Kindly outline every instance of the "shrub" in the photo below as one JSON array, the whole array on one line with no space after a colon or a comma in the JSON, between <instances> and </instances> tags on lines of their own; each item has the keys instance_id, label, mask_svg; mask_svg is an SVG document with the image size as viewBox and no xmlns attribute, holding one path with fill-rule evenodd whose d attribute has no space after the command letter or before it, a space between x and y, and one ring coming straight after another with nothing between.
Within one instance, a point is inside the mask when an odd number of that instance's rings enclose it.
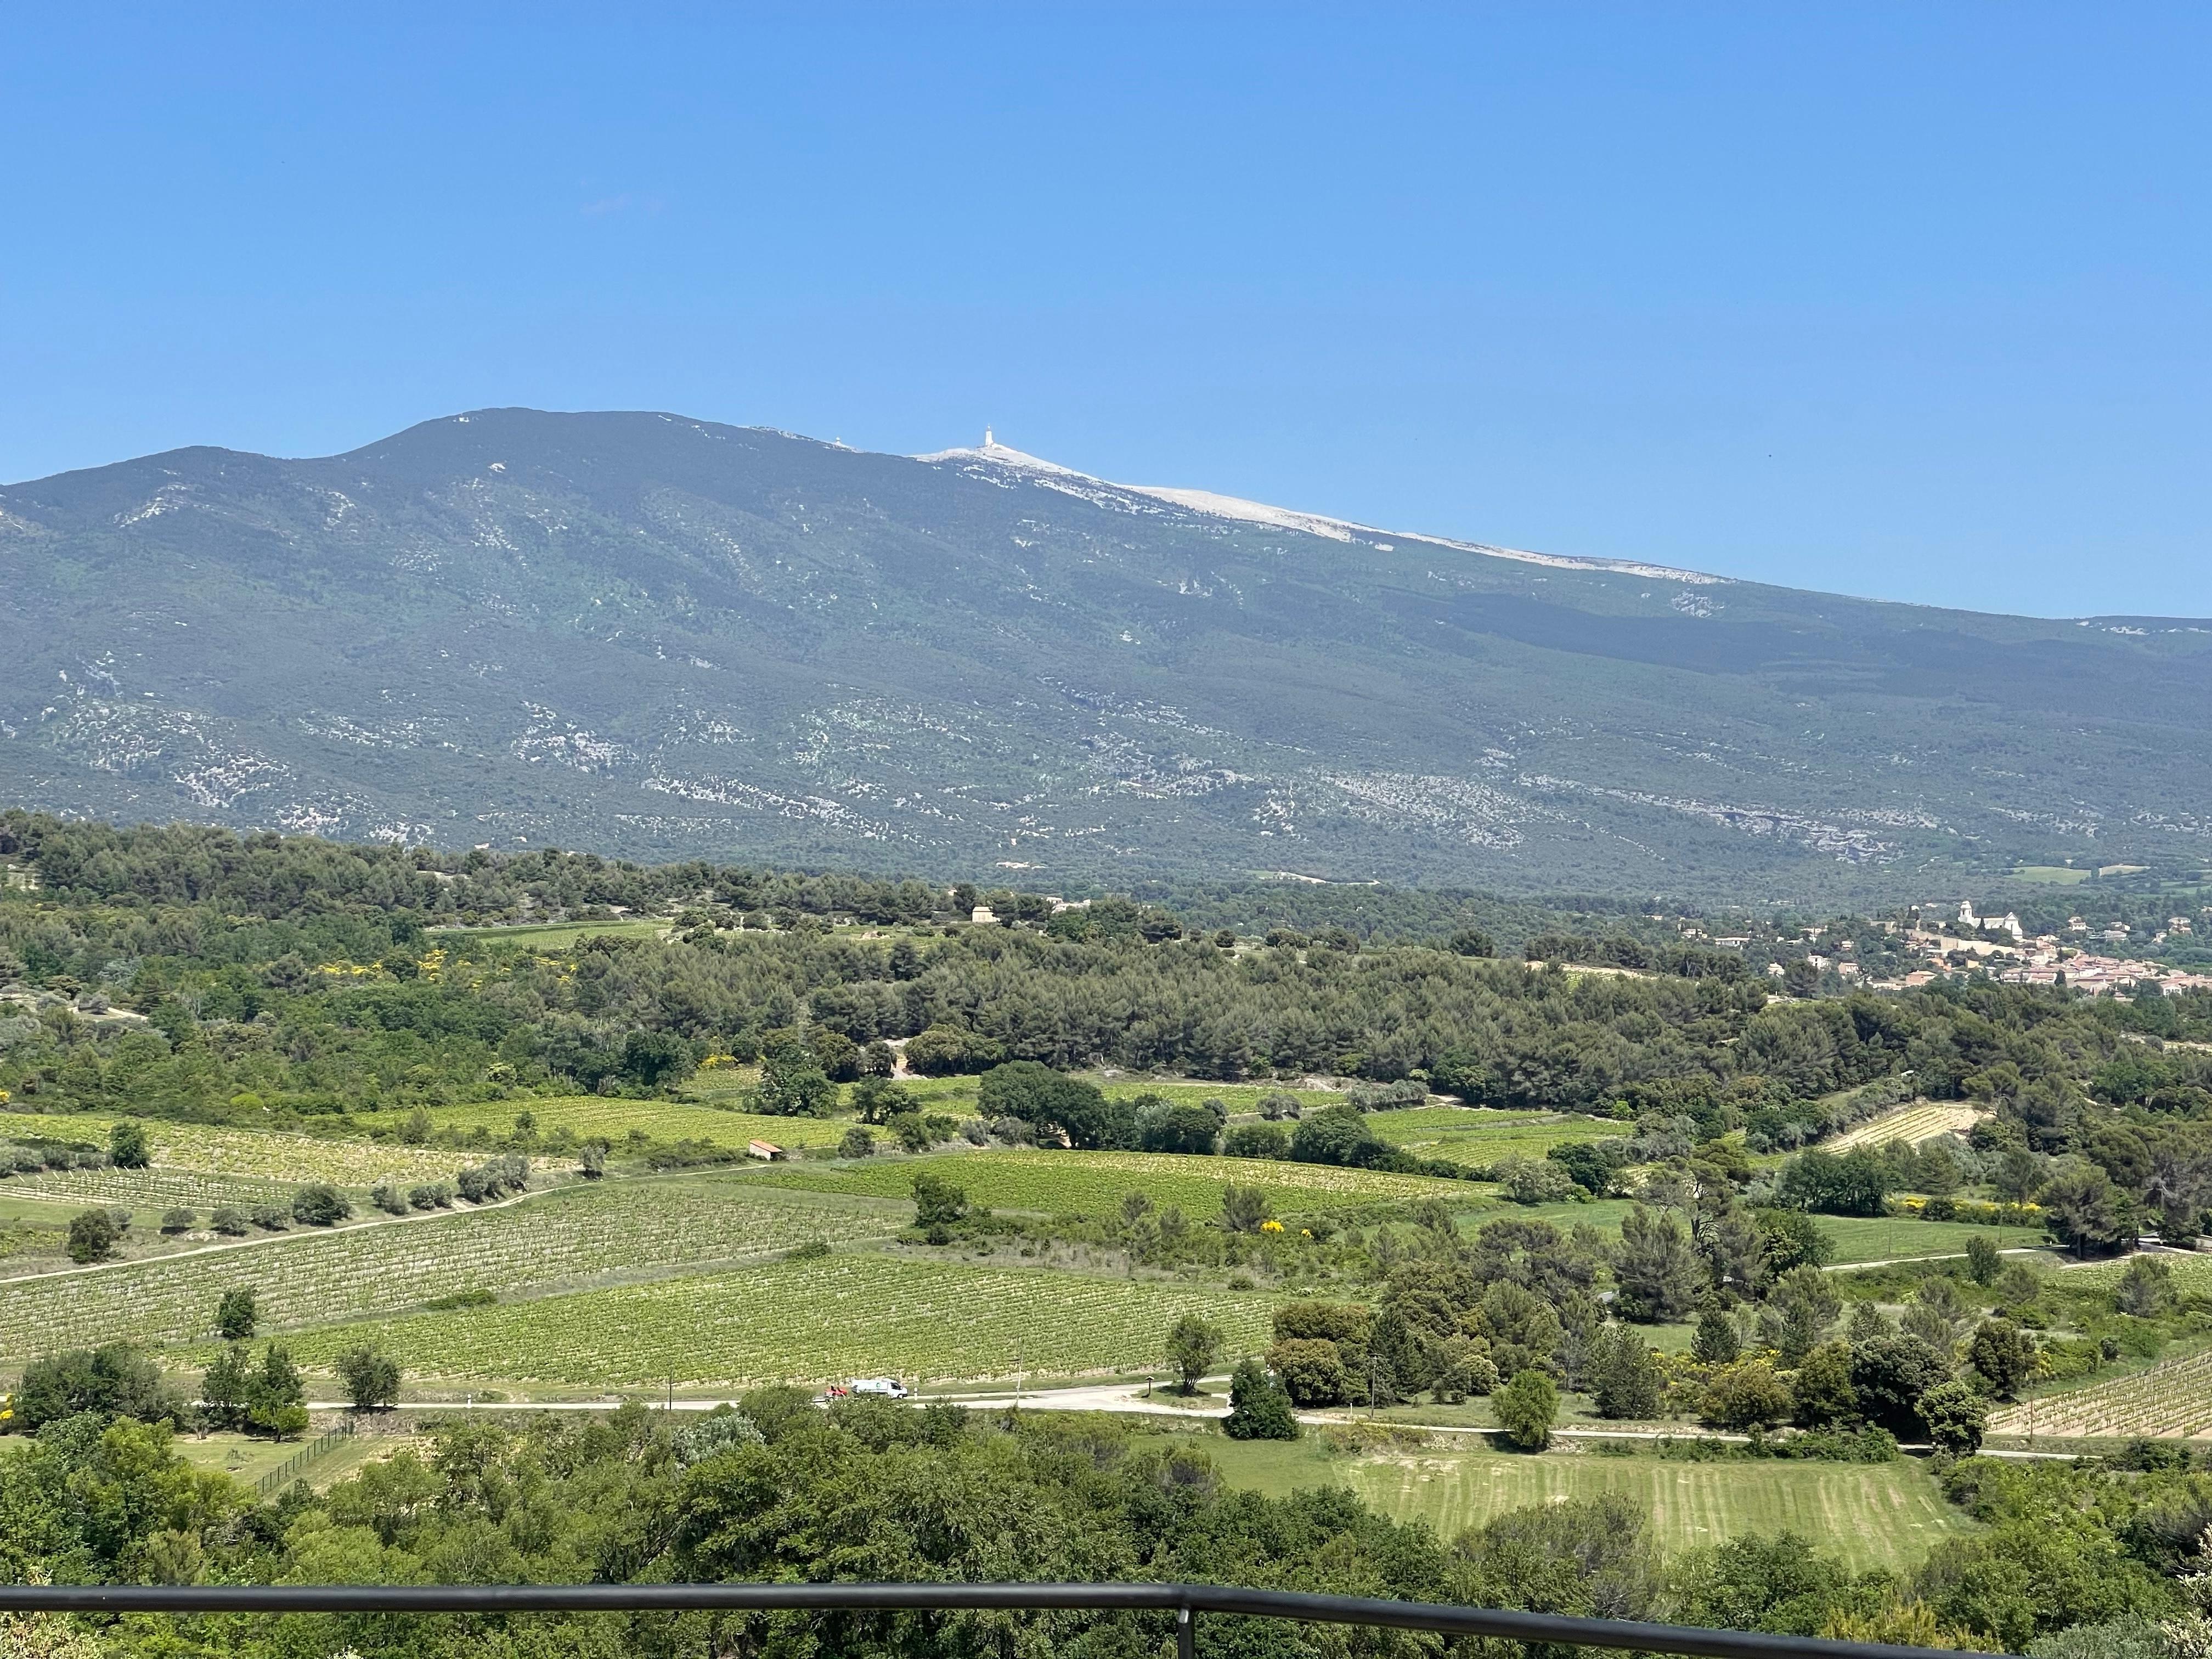
<instances>
[{"instance_id":1,"label":"shrub","mask_svg":"<svg viewBox=\"0 0 2212 1659\"><path fill-rule=\"evenodd\" d=\"M372 1189L371 1200L377 1208L389 1213L397 1215L408 1213L410 1207L406 1195L393 1181L386 1180Z\"/></svg>"},{"instance_id":2,"label":"shrub","mask_svg":"<svg viewBox=\"0 0 2212 1659\"><path fill-rule=\"evenodd\" d=\"M197 1220L197 1212L189 1207L178 1206L165 1209L159 1227L163 1234L174 1235L191 1231Z\"/></svg>"},{"instance_id":3,"label":"shrub","mask_svg":"<svg viewBox=\"0 0 2212 1659\"><path fill-rule=\"evenodd\" d=\"M456 1197L453 1185L445 1182L414 1185L407 1192L408 1205L412 1210L425 1211L450 1207Z\"/></svg>"},{"instance_id":4,"label":"shrub","mask_svg":"<svg viewBox=\"0 0 2212 1659\"><path fill-rule=\"evenodd\" d=\"M839 1157L851 1159L866 1158L874 1155L876 1148L873 1134L866 1128L855 1125L846 1131L839 1145Z\"/></svg>"},{"instance_id":5,"label":"shrub","mask_svg":"<svg viewBox=\"0 0 2212 1659\"><path fill-rule=\"evenodd\" d=\"M286 1230L289 1214L284 1208L272 1203L264 1202L252 1206L247 1214L253 1226L267 1231L278 1231Z\"/></svg>"},{"instance_id":6,"label":"shrub","mask_svg":"<svg viewBox=\"0 0 2212 1659\"><path fill-rule=\"evenodd\" d=\"M1233 1158L1287 1160L1291 1149L1290 1133L1273 1123L1237 1124L1228 1128L1223 1142L1223 1154Z\"/></svg>"},{"instance_id":7,"label":"shrub","mask_svg":"<svg viewBox=\"0 0 2212 1659\"><path fill-rule=\"evenodd\" d=\"M114 1167L120 1169L146 1169L151 1164L150 1150L143 1126L129 1119L115 1122L111 1130L109 1158Z\"/></svg>"},{"instance_id":8,"label":"shrub","mask_svg":"<svg viewBox=\"0 0 2212 1659\"><path fill-rule=\"evenodd\" d=\"M234 1206L225 1206L216 1208L210 1217L210 1227L216 1233L228 1237L243 1236L248 1231L249 1223L246 1215Z\"/></svg>"},{"instance_id":9,"label":"shrub","mask_svg":"<svg viewBox=\"0 0 2212 1659\"><path fill-rule=\"evenodd\" d=\"M1748 1358L1723 1368L1708 1384L1701 1415L1710 1425L1723 1429L1743 1430L1778 1424L1789 1419L1793 1404L1790 1389L1764 1358Z\"/></svg>"},{"instance_id":10,"label":"shrub","mask_svg":"<svg viewBox=\"0 0 2212 1659\"><path fill-rule=\"evenodd\" d=\"M70 1260L80 1264L90 1264L105 1259L112 1253L122 1235L111 1212L102 1207L82 1211L71 1218L67 1232L67 1252Z\"/></svg>"}]
</instances>

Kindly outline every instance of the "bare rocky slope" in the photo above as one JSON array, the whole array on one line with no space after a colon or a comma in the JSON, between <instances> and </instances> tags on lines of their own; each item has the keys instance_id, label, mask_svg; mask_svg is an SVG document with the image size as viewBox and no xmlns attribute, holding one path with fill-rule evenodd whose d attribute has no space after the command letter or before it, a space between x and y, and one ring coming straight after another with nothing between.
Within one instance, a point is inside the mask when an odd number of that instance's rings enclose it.
<instances>
[{"instance_id":1,"label":"bare rocky slope","mask_svg":"<svg viewBox=\"0 0 2212 1659\"><path fill-rule=\"evenodd\" d=\"M561 414L499 409L429 422L348 454L300 461L194 448L0 489L1 799L67 811L509 847L551 843L656 859L696 855L988 876L1001 866L1029 887L1260 872L1689 896L1924 896L2032 860L2203 864L2212 851L2212 624L2138 617L2051 622L1872 603L1635 565L1547 557L1373 529L1187 492L1115 486L994 447L911 459L653 413Z\"/></svg>"}]
</instances>

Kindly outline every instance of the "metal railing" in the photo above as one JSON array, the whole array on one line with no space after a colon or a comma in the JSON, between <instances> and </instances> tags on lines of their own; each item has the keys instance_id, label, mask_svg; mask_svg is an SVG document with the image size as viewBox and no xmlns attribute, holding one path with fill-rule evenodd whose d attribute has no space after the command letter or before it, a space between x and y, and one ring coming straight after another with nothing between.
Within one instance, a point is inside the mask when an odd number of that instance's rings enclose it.
<instances>
[{"instance_id":1,"label":"metal railing","mask_svg":"<svg viewBox=\"0 0 2212 1659\"><path fill-rule=\"evenodd\" d=\"M1193 1584L1115 1582L1092 1583L732 1583L484 1586L0 1586L0 1610L109 1613L536 1613L1060 1610L1158 1612L1173 1614L1179 1659L1194 1659L1196 1620L1204 1613L1431 1632L1449 1636L1578 1645L1711 1659L1936 1659L1935 1650L1912 1647L1532 1613L1497 1609Z\"/></svg>"}]
</instances>

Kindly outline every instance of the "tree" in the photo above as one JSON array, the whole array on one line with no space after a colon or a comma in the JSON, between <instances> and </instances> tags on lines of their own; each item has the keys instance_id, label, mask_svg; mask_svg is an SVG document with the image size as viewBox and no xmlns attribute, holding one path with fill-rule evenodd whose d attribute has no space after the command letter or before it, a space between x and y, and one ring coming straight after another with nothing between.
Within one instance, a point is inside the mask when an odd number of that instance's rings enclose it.
<instances>
[{"instance_id":1,"label":"tree","mask_svg":"<svg viewBox=\"0 0 2212 1659\"><path fill-rule=\"evenodd\" d=\"M1785 1365L1795 1365L1824 1338L1843 1310L1841 1298L1831 1277L1815 1267L1799 1267L1783 1275L1772 1290L1761 1317L1762 1335L1778 1351Z\"/></svg>"},{"instance_id":2,"label":"tree","mask_svg":"<svg viewBox=\"0 0 2212 1659\"><path fill-rule=\"evenodd\" d=\"M1781 1423L1790 1417L1793 1403L1790 1389L1765 1358L1743 1358L1717 1373L1708 1384L1701 1414L1705 1422L1723 1429L1742 1430Z\"/></svg>"},{"instance_id":3,"label":"tree","mask_svg":"<svg viewBox=\"0 0 2212 1659\"><path fill-rule=\"evenodd\" d=\"M246 1287L237 1287L223 1292L219 1299L215 1321L215 1332L227 1342L241 1341L251 1338L255 1333L258 1324L258 1305L255 1291Z\"/></svg>"},{"instance_id":4,"label":"tree","mask_svg":"<svg viewBox=\"0 0 2212 1659\"><path fill-rule=\"evenodd\" d=\"M1610 1188L1618 1164L1600 1142L1580 1141L1559 1143L1547 1150L1546 1158L1560 1165L1575 1184L1595 1196L1603 1196Z\"/></svg>"},{"instance_id":5,"label":"tree","mask_svg":"<svg viewBox=\"0 0 2212 1659\"><path fill-rule=\"evenodd\" d=\"M1936 1450L1957 1455L1970 1455L1978 1449L1987 1422L1988 1410L1985 1403L1961 1382L1948 1381L1929 1389L1919 1399L1917 1412Z\"/></svg>"},{"instance_id":6,"label":"tree","mask_svg":"<svg viewBox=\"0 0 2212 1659\"><path fill-rule=\"evenodd\" d=\"M942 1177L920 1172L912 1177L911 1190L916 1209L915 1224L932 1244L950 1242L951 1226L964 1219L969 1212L969 1198L963 1188Z\"/></svg>"},{"instance_id":7,"label":"tree","mask_svg":"<svg viewBox=\"0 0 2212 1659\"><path fill-rule=\"evenodd\" d=\"M1303 1408L1344 1405L1349 1395L1349 1382L1343 1362L1342 1352L1336 1342L1318 1337L1292 1337L1279 1340L1268 1352L1267 1363L1294 1404Z\"/></svg>"},{"instance_id":8,"label":"tree","mask_svg":"<svg viewBox=\"0 0 2212 1659\"><path fill-rule=\"evenodd\" d=\"M836 1101L836 1090L817 1060L812 1049L793 1031L772 1032L763 1046L762 1081L754 1098L758 1110L770 1115L827 1117Z\"/></svg>"},{"instance_id":9,"label":"tree","mask_svg":"<svg viewBox=\"0 0 2212 1659\"><path fill-rule=\"evenodd\" d=\"M2002 1256L1996 1246L1986 1235L1978 1232L1969 1237L1966 1249L1969 1277L1977 1286L1987 1287L1995 1281L2002 1267Z\"/></svg>"},{"instance_id":10,"label":"tree","mask_svg":"<svg viewBox=\"0 0 2212 1659\"><path fill-rule=\"evenodd\" d=\"M1194 1155L1211 1155L1214 1151L1221 1127L1212 1112L1202 1104L1177 1103L1140 1117L1140 1144L1144 1150Z\"/></svg>"},{"instance_id":11,"label":"tree","mask_svg":"<svg viewBox=\"0 0 2212 1659\"><path fill-rule=\"evenodd\" d=\"M1374 1133L1358 1108L1349 1104L1333 1105L1300 1121L1291 1137L1291 1156L1293 1160L1308 1164L1362 1166L1389 1149Z\"/></svg>"},{"instance_id":12,"label":"tree","mask_svg":"<svg viewBox=\"0 0 2212 1659\"><path fill-rule=\"evenodd\" d=\"M838 1155L842 1158L857 1159L872 1158L876 1151L874 1136L868 1129L856 1125L847 1129L839 1144Z\"/></svg>"},{"instance_id":13,"label":"tree","mask_svg":"<svg viewBox=\"0 0 2212 1659\"><path fill-rule=\"evenodd\" d=\"M672 1087L691 1074L696 1066L690 1043L671 1031L631 1030L624 1040L619 1066L622 1074L640 1087L650 1090Z\"/></svg>"},{"instance_id":14,"label":"tree","mask_svg":"<svg viewBox=\"0 0 2212 1659\"><path fill-rule=\"evenodd\" d=\"M1277 1159L1288 1159L1291 1142L1288 1133L1274 1123L1256 1123L1230 1126L1223 1139L1223 1155L1232 1158Z\"/></svg>"},{"instance_id":15,"label":"tree","mask_svg":"<svg viewBox=\"0 0 2212 1659\"><path fill-rule=\"evenodd\" d=\"M106 1259L114 1249L122 1234L111 1212L102 1208L82 1210L71 1218L67 1234L67 1252L71 1261L88 1265Z\"/></svg>"},{"instance_id":16,"label":"tree","mask_svg":"<svg viewBox=\"0 0 2212 1659\"><path fill-rule=\"evenodd\" d=\"M398 1403L403 1376L398 1363L373 1346L363 1344L349 1348L337 1355L333 1366L353 1407L358 1412L392 1407Z\"/></svg>"},{"instance_id":17,"label":"tree","mask_svg":"<svg viewBox=\"0 0 2212 1659\"><path fill-rule=\"evenodd\" d=\"M1925 1428L1917 1409L1922 1395L1950 1378L1944 1360L1919 1339L1901 1333L1872 1338L1852 1347L1850 1378L1863 1415L1902 1439Z\"/></svg>"},{"instance_id":18,"label":"tree","mask_svg":"<svg viewBox=\"0 0 2212 1659\"><path fill-rule=\"evenodd\" d=\"M91 1351L74 1350L32 1362L25 1368L14 1395L14 1429L31 1434L48 1423L87 1412L149 1422L165 1419L181 1425L189 1414L185 1402L164 1384L159 1368L131 1344L117 1342Z\"/></svg>"},{"instance_id":19,"label":"tree","mask_svg":"<svg viewBox=\"0 0 2212 1659\"><path fill-rule=\"evenodd\" d=\"M1825 1267L1833 1258L1833 1242L1811 1215L1797 1211L1769 1209L1756 1212L1762 1237L1762 1267L1768 1279L1775 1279L1799 1266Z\"/></svg>"},{"instance_id":20,"label":"tree","mask_svg":"<svg viewBox=\"0 0 2212 1659\"><path fill-rule=\"evenodd\" d=\"M150 1167L150 1150L144 1127L138 1122L126 1119L118 1121L112 1127L109 1138L111 1163L118 1169L138 1170Z\"/></svg>"},{"instance_id":21,"label":"tree","mask_svg":"<svg viewBox=\"0 0 2212 1659\"><path fill-rule=\"evenodd\" d=\"M240 1342L232 1341L219 1352L204 1373L201 1390L201 1402L210 1425L219 1429L234 1431L244 1428L252 1379L247 1352Z\"/></svg>"},{"instance_id":22,"label":"tree","mask_svg":"<svg viewBox=\"0 0 2212 1659\"><path fill-rule=\"evenodd\" d=\"M1741 1343L1734 1322L1717 1304L1708 1305L1701 1315L1690 1347L1693 1358L1706 1364L1727 1364L1739 1358Z\"/></svg>"},{"instance_id":23,"label":"tree","mask_svg":"<svg viewBox=\"0 0 2212 1659\"><path fill-rule=\"evenodd\" d=\"M1296 1440L1302 1433L1285 1388L1256 1359L1249 1357L1239 1363L1232 1374L1230 1395L1231 1407L1223 1424L1224 1432L1232 1439Z\"/></svg>"},{"instance_id":24,"label":"tree","mask_svg":"<svg viewBox=\"0 0 2212 1659\"><path fill-rule=\"evenodd\" d=\"M1863 1146L1838 1156L1818 1147L1801 1154L1786 1166L1779 1192L1784 1204L1800 1209L1846 1216L1876 1216L1881 1214L1893 1179L1880 1154Z\"/></svg>"},{"instance_id":25,"label":"tree","mask_svg":"<svg viewBox=\"0 0 2212 1659\"><path fill-rule=\"evenodd\" d=\"M1474 958L1493 957L1497 954L1495 942L1490 934L1477 927L1468 927L1453 933L1447 943L1446 948L1462 957Z\"/></svg>"},{"instance_id":26,"label":"tree","mask_svg":"<svg viewBox=\"0 0 2212 1659\"><path fill-rule=\"evenodd\" d=\"M861 1047L838 1031L825 1030L817 1030L809 1039L809 1044L821 1069L832 1082L853 1084L863 1074Z\"/></svg>"},{"instance_id":27,"label":"tree","mask_svg":"<svg viewBox=\"0 0 2212 1659\"><path fill-rule=\"evenodd\" d=\"M2166 1262L2151 1256L2139 1255L2130 1260L2112 1295L2116 1310L2140 1318L2154 1318L2166 1309L2172 1298L2172 1274Z\"/></svg>"},{"instance_id":28,"label":"tree","mask_svg":"<svg viewBox=\"0 0 2212 1659\"><path fill-rule=\"evenodd\" d=\"M1177 1319L1169 1331L1166 1340L1166 1357L1181 1378L1181 1391L1188 1395L1195 1393L1197 1382L1218 1358L1226 1343L1221 1329L1195 1314L1187 1314Z\"/></svg>"},{"instance_id":29,"label":"tree","mask_svg":"<svg viewBox=\"0 0 2212 1659\"><path fill-rule=\"evenodd\" d=\"M1231 1233L1255 1233L1269 1218L1272 1206L1269 1193L1264 1188L1229 1183L1224 1186L1223 1193L1222 1225Z\"/></svg>"},{"instance_id":30,"label":"tree","mask_svg":"<svg viewBox=\"0 0 2212 1659\"><path fill-rule=\"evenodd\" d=\"M1609 1325L1602 1328L1586 1365L1584 1376L1599 1415L1608 1419L1644 1420L1655 1417L1664 1393L1664 1376L1646 1340L1622 1325Z\"/></svg>"},{"instance_id":31,"label":"tree","mask_svg":"<svg viewBox=\"0 0 2212 1659\"><path fill-rule=\"evenodd\" d=\"M1549 1375L1533 1368L1517 1372L1510 1382L1491 1396L1493 1413L1510 1443L1525 1450L1541 1450L1548 1445L1558 1410L1558 1393Z\"/></svg>"},{"instance_id":32,"label":"tree","mask_svg":"<svg viewBox=\"0 0 2212 1659\"><path fill-rule=\"evenodd\" d=\"M297 1435L306 1428L309 1418L305 1407L304 1383L284 1348L272 1342L265 1348L261 1368L250 1375L246 1386L246 1418L247 1430L281 1438Z\"/></svg>"},{"instance_id":33,"label":"tree","mask_svg":"<svg viewBox=\"0 0 2212 1659\"><path fill-rule=\"evenodd\" d=\"M1619 1293L1615 1308L1622 1317L1644 1323L1680 1319L1695 1304L1705 1286L1705 1277L1687 1231L1672 1212L1650 1211L1639 1203L1622 1220L1620 1242L1614 1253L1613 1265Z\"/></svg>"},{"instance_id":34,"label":"tree","mask_svg":"<svg viewBox=\"0 0 2212 1659\"><path fill-rule=\"evenodd\" d=\"M909 1091L886 1078L867 1075L860 1079L849 1091L849 1101L862 1124L884 1125L893 1115L916 1109L916 1101Z\"/></svg>"},{"instance_id":35,"label":"tree","mask_svg":"<svg viewBox=\"0 0 2212 1659\"><path fill-rule=\"evenodd\" d=\"M1792 1420L1802 1427L1820 1427L1850 1419L1858 1412L1857 1396L1852 1384L1850 1349L1842 1343L1825 1343L1809 1351L1791 1378Z\"/></svg>"},{"instance_id":36,"label":"tree","mask_svg":"<svg viewBox=\"0 0 2212 1659\"><path fill-rule=\"evenodd\" d=\"M2048 1230L2063 1243L2074 1249L2078 1257L2111 1252L2132 1238L2134 1230L2128 1201L2101 1168L2085 1166L2061 1171L2045 1183L2040 1198Z\"/></svg>"},{"instance_id":37,"label":"tree","mask_svg":"<svg viewBox=\"0 0 2212 1659\"><path fill-rule=\"evenodd\" d=\"M2015 1399L2020 1387L2033 1376L2039 1357L2033 1334L2008 1318L1994 1318L1982 1322L1967 1342L1966 1362L1997 1398L2008 1401Z\"/></svg>"},{"instance_id":38,"label":"tree","mask_svg":"<svg viewBox=\"0 0 2212 1659\"><path fill-rule=\"evenodd\" d=\"M291 1207L293 1218L304 1224L331 1226L351 1215L351 1204L332 1186L327 1183L312 1183L299 1189L295 1196Z\"/></svg>"}]
</instances>

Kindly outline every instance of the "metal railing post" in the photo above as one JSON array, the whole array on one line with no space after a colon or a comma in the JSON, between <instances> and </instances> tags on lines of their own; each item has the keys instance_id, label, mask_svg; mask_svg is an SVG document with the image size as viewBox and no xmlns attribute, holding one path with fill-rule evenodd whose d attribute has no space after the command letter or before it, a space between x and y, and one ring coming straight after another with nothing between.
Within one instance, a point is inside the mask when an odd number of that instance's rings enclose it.
<instances>
[{"instance_id":1,"label":"metal railing post","mask_svg":"<svg viewBox=\"0 0 2212 1659\"><path fill-rule=\"evenodd\" d=\"M1177 1659L1195 1659L1195 1611L1187 1603L1177 1608L1176 1638Z\"/></svg>"}]
</instances>

